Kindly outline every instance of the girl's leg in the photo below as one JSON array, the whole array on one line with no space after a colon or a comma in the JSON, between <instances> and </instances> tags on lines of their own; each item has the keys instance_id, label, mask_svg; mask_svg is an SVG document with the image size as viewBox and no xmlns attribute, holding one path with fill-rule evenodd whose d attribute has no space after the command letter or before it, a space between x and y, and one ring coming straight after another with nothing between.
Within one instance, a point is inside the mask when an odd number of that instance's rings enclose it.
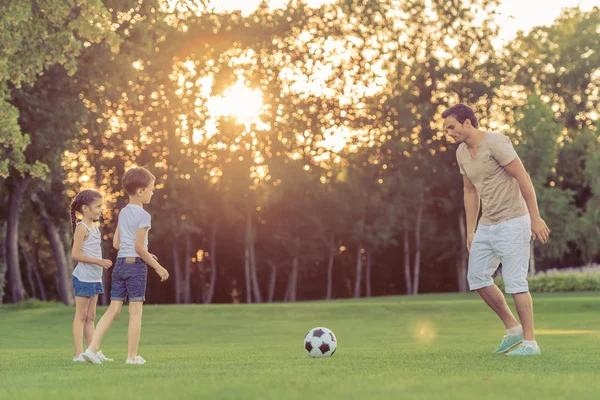
<instances>
[{"instance_id":1,"label":"girl's leg","mask_svg":"<svg viewBox=\"0 0 600 400\"><path fill-rule=\"evenodd\" d=\"M128 360L137 360L137 355L141 331L142 317L143 301L130 301L129 306L129 315L128 340Z\"/></svg>"},{"instance_id":2,"label":"girl's leg","mask_svg":"<svg viewBox=\"0 0 600 400\"><path fill-rule=\"evenodd\" d=\"M86 312L86 318L83 330L84 335L86 342L86 346L90 346L94 331L94 326L96 314L96 307L98 299L98 295L91 298Z\"/></svg>"},{"instance_id":3,"label":"girl's leg","mask_svg":"<svg viewBox=\"0 0 600 400\"><path fill-rule=\"evenodd\" d=\"M73 334L74 350L74 357L78 357L83 351L82 345L84 326L86 319L88 306L91 300L91 297L75 296L76 306L76 310L73 322L72 330Z\"/></svg>"},{"instance_id":4,"label":"girl's leg","mask_svg":"<svg viewBox=\"0 0 600 400\"><path fill-rule=\"evenodd\" d=\"M104 336L110 327L112 323L120 313L123 303L123 301L112 300L110 304L108 309L99 321L97 325L91 342L88 347L93 353L97 353L99 351L99 347Z\"/></svg>"}]
</instances>

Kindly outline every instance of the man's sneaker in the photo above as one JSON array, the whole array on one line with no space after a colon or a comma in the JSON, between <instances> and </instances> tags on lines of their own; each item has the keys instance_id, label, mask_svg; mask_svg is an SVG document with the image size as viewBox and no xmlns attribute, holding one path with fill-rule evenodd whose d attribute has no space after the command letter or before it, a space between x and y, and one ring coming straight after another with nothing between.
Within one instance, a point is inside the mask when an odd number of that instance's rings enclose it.
<instances>
[{"instance_id":1,"label":"man's sneaker","mask_svg":"<svg viewBox=\"0 0 600 400\"><path fill-rule=\"evenodd\" d=\"M535 348L530 346L521 344L519 347L512 351L507 354L509 356L532 356L541 355L541 351L539 347Z\"/></svg>"},{"instance_id":2,"label":"man's sneaker","mask_svg":"<svg viewBox=\"0 0 600 400\"><path fill-rule=\"evenodd\" d=\"M98 355L92 351L88 348L84 353L82 353L83 358L89 363L94 364L100 364L102 363Z\"/></svg>"},{"instance_id":3,"label":"man's sneaker","mask_svg":"<svg viewBox=\"0 0 600 400\"><path fill-rule=\"evenodd\" d=\"M112 362L115 360L113 359L108 358L102 353L101 349L97 354L97 355L101 362Z\"/></svg>"},{"instance_id":4,"label":"man's sneaker","mask_svg":"<svg viewBox=\"0 0 600 400\"><path fill-rule=\"evenodd\" d=\"M499 348L494 351L494 353L499 353L504 354L508 352L513 349L523 341L523 334L518 334L520 335L505 335L501 344Z\"/></svg>"},{"instance_id":5,"label":"man's sneaker","mask_svg":"<svg viewBox=\"0 0 600 400\"><path fill-rule=\"evenodd\" d=\"M142 365L146 363L146 359L145 361L139 354L135 360L126 359L126 364L131 365Z\"/></svg>"},{"instance_id":6,"label":"man's sneaker","mask_svg":"<svg viewBox=\"0 0 600 400\"><path fill-rule=\"evenodd\" d=\"M84 359L83 354L82 352L78 357L74 357L73 360L73 362L81 362L85 363L88 362Z\"/></svg>"}]
</instances>

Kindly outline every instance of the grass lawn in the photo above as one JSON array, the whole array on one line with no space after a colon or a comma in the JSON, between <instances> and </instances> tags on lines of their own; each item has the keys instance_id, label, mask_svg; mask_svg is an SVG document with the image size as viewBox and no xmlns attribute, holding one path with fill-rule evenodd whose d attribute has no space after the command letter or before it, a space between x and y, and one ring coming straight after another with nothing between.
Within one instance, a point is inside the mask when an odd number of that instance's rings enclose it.
<instances>
[{"instance_id":1,"label":"grass lawn","mask_svg":"<svg viewBox=\"0 0 600 400\"><path fill-rule=\"evenodd\" d=\"M542 352L541 357L515 358L491 354L505 334L501 323L476 295L431 295L269 305L145 306L140 354L149 362L143 366L126 366L127 313L125 309L106 336L101 349L116 362L97 366L72 362L71 325L74 309L52 304L29 309L0 307L0 399L213 399L557 399L599 399L600 387L600 293L534 294L538 339ZM309 328L327 326L337 335L338 349L333 358L311 359L304 352L303 339ZM98 317L106 310L99 307Z\"/></svg>"}]
</instances>

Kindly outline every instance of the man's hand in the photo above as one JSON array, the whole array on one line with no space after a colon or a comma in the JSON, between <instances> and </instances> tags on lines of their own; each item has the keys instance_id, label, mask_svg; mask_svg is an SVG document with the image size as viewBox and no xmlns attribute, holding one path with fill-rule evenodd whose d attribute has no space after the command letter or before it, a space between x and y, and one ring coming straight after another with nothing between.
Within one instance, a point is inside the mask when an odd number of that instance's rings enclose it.
<instances>
[{"instance_id":1,"label":"man's hand","mask_svg":"<svg viewBox=\"0 0 600 400\"><path fill-rule=\"evenodd\" d=\"M169 278L169 274L167 270L163 267L161 266L155 270L160 277L161 278L161 282L166 280Z\"/></svg>"},{"instance_id":2,"label":"man's hand","mask_svg":"<svg viewBox=\"0 0 600 400\"><path fill-rule=\"evenodd\" d=\"M466 246L468 251L470 252L471 245L474 238L475 233L473 232L474 233L470 233L467 235Z\"/></svg>"},{"instance_id":3,"label":"man's hand","mask_svg":"<svg viewBox=\"0 0 600 400\"><path fill-rule=\"evenodd\" d=\"M543 245L548 241L549 233L550 235L550 230L543 219L540 217L536 218L532 218L531 223L531 228L533 240L538 239Z\"/></svg>"},{"instance_id":4,"label":"man's hand","mask_svg":"<svg viewBox=\"0 0 600 400\"><path fill-rule=\"evenodd\" d=\"M155 255L150 253L150 254L154 259L158 261L157 255L156 257Z\"/></svg>"}]
</instances>

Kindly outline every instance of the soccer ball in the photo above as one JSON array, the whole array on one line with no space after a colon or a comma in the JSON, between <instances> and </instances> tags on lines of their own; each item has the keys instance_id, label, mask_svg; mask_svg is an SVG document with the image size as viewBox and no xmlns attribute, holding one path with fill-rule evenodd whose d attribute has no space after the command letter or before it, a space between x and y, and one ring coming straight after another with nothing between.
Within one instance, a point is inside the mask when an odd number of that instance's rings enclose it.
<instances>
[{"instance_id":1,"label":"soccer ball","mask_svg":"<svg viewBox=\"0 0 600 400\"><path fill-rule=\"evenodd\" d=\"M335 353L337 346L337 342L336 337L332 331L324 327L316 327L309 331L304 340L304 348L310 357L330 357Z\"/></svg>"}]
</instances>

